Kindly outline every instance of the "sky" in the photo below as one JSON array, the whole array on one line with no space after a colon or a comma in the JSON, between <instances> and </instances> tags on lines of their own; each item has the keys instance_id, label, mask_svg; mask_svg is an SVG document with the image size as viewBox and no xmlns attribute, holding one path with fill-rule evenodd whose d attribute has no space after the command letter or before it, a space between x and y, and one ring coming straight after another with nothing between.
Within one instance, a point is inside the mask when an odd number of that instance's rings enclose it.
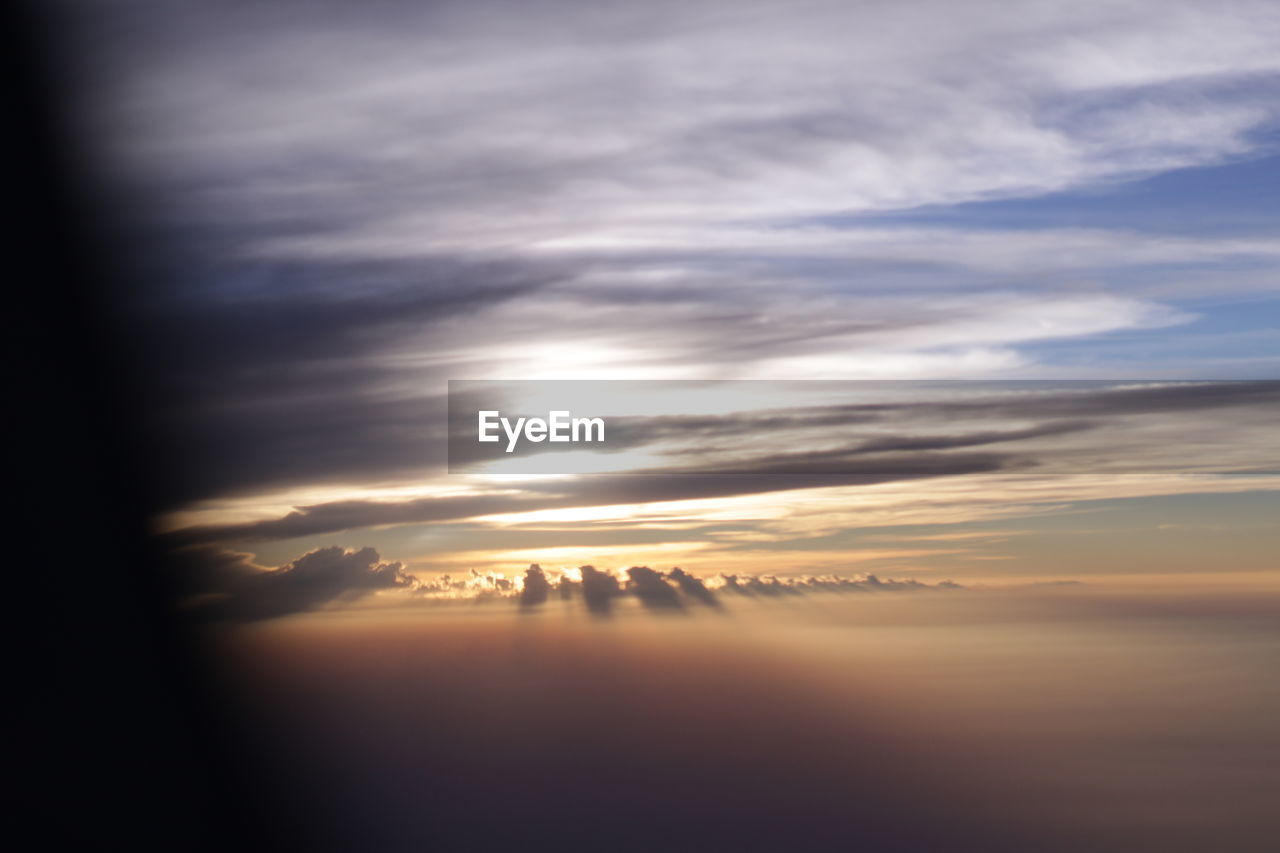
<instances>
[{"instance_id":1,"label":"sky","mask_svg":"<svg viewBox=\"0 0 1280 853\"><path fill-rule=\"evenodd\" d=\"M103 596L92 626L57 608L76 661L101 662L90 702L130 717L124 761L162 768L145 744L186 749L161 723L189 705L211 772L149 774L236 835L224 787L281 850L761 851L796 850L1271 853L1280 830L1280 683L1280 206L1280 6L1270 0L646 0L272 0L53 0L42 8L60 41L58 94L103 264L103 367L115 369L149 466L128 486L150 497L167 618L135 620L112 604L148 585L111 574L136 552L94 539L71 481L63 505L39 506L90 559L71 560L51 540L47 564ZM467 439L484 408L533 417L558 409L608 422L602 445L485 450ZM93 626L112 623L158 645L155 702L131 700L123 652ZM95 793L90 748L57 781ZM153 806L120 808L122 826L173 825ZM71 743L121 740L77 719ZM54 665L55 701L77 679Z\"/></svg>"},{"instance_id":2,"label":"sky","mask_svg":"<svg viewBox=\"0 0 1280 853\"><path fill-rule=\"evenodd\" d=\"M1261 383L1205 408L1224 381L1269 381L1280 370L1280 223L1272 197L1280 174L1280 12L1272 2L652 2L213 3L62 2L73 120L112 235L131 262L115 307L150 400L147 439L163 462L157 532L192 564L193 591L213 593L275 569L295 578L285 610L402 599L441 589L523 583L525 568L681 566L699 575L865 575L978 584L1089 578L1270 576L1276 568L1275 388ZM893 476L871 477L841 450L844 479L652 477L671 457L595 476L514 478L445 468L447 382L458 380L1182 380L1176 403L1103 394L1075 408L1001 409L983 429L1014 431L979 447L903 448ZM882 433L973 439L956 410L902 411ZM1015 454L1065 447L1104 464L1039 475L1006 467ZM755 468L807 440L753 421ZM660 452L640 423L637 448Z\"/></svg>"}]
</instances>

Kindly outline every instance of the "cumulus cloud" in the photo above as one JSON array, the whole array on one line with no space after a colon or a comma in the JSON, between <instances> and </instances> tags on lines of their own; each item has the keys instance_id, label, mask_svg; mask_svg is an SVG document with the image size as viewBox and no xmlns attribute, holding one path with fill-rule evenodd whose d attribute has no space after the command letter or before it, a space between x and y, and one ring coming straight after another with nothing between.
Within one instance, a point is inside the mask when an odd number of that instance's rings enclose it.
<instances>
[{"instance_id":1,"label":"cumulus cloud","mask_svg":"<svg viewBox=\"0 0 1280 853\"><path fill-rule=\"evenodd\" d=\"M645 566L634 566L625 570L623 583L614 572L583 565L574 571L581 580L575 581L568 572L561 572L556 585L561 591L581 589L584 606L594 615L608 617L620 599L632 598L646 609L659 612L684 612L691 603L717 609L725 607L723 596L772 598L844 593L901 592L963 589L961 585L949 579L932 584L913 579L883 579L874 574L844 576L835 574L811 575L733 574L729 572L703 578L677 567L665 572ZM531 597L544 601L551 588L545 572L535 564L524 576L526 586L532 571L536 588ZM531 602L525 592L509 587L501 597L514 599L523 605ZM471 600L485 597L473 588Z\"/></svg>"},{"instance_id":2,"label":"cumulus cloud","mask_svg":"<svg viewBox=\"0 0 1280 853\"><path fill-rule=\"evenodd\" d=\"M662 573L647 567L632 567L627 570L627 582L624 590L639 599L644 606L656 610L683 610L683 604L676 588L671 585Z\"/></svg>"},{"instance_id":3,"label":"cumulus cloud","mask_svg":"<svg viewBox=\"0 0 1280 853\"><path fill-rule=\"evenodd\" d=\"M681 593L693 600L701 604L712 607L719 607L719 603L712 591L708 589L704 581L676 566L668 572L667 576L670 581L676 584Z\"/></svg>"},{"instance_id":4,"label":"cumulus cloud","mask_svg":"<svg viewBox=\"0 0 1280 853\"><path fill-rule=\"evenodd\" d=\"M929 589L961 589L960 585L948 579L932 585L913 579L881 579L873 573L854 577L844 577L832 575L788 577L727 574L722 574L718 579L720 589L743 596L763 596L768 597L805 595L811 593L831 593L885 591L909 591Z\"/></svg>"},{"instance_id":5,"label":"cumulus cloud","mask_svg":"<svg viewBox=\"0 0 1280 853\"><path fill-rule=\"evenodd\" d=\"M611 572L600 570L587 564L578 569L581 577L580 586L585 605L590 612L599 616L608 616L612 610L614 598L621 594L622 590L617 578Z\"/></svg>"},{"instance_id":6,"label":"cumulus cloud","mask_svg":"<svg viewBox=\"0 0 1280 853\"><path fill-rule=\"evenodd\" d=\"M332 546L312 551L279 568L266 570L252 564L247 555L210 549L201 549L176 555L177 570L197 582L189 587L189 604L204 615L244 620L272 618L338 604L348 604L379 590L413 590L419 582L398 562L383 562L376 550L370 547L353 550Z\"/></svg>"},{"instance_id":7,"label":"cumulus cloud","mask_svg":"<svg viewBox=\"0 0 1280 853\"><path fill-rule=\"evenodd\" d=\"M430 580L418 580L412 590L413 595L419 599L437 602L454 601L481 602L498 599L521 598L521 583L501 572L472 569L464 576L444 574ZM538 572L534 572L536 590ZM531 598L536 597L536 592L532 592ZM530 600L530 606L536 603Z\"/></svg>"},{"instance_id":8,"label":"cumulus cloud","mask_svg":"<svg viewBox=\"0 0 1280 853\"><path fill-rule=\"evenodd\" d=\"M724 589L730 592L747 596L761 595L766 596L778 596L792 594L801 594L797 585L785 583L772 576L740 576L736 574L723 574L720 579Z\"/></svg>"},{"instance_id":9,"label":"cumulus cloud","mask_svg":"<svg viewBox=\"0 0 1280 853\"><path fill-rule=\"evenodd\" d=\"M541 604L547 601L551 590L551 585L539 564L532 564L525 573L519 599L522 606L533 606Z\"/></svg>"},{"instance_id":10,"label":"cumulus cloud","mask_svg":"<svg viewBox=\"0 0 1280 853\"><path fill-rule=\"evenodd\" d=\"M681 612L693 604L715 609L723 608L722 594L769 597L849 592L959 589L959 585L946 581L932 585L913 580L883 580L874 575L796 575L792 576L723 574L703 578L678 567L663 572L643 565L627 568L622 579L612 571L587 565L570 570L546 570L535 562L516 578L500 572L472 570L462 577L446 575L423 579L408 573L402 563L383 561L375 548L347 549L335 546L316 549L274 569L255 564L251 555L212 546L194 546L175 553L171 567L184 607L204 618L244 621L267 619L319 609L352 605L375 592L401 592L398 604L508 601L528 610L547 604L553 592L566 601L577 597L592 615L610 617L619 600L630 598L652 611Z\"/></svg>"}]
</instances>

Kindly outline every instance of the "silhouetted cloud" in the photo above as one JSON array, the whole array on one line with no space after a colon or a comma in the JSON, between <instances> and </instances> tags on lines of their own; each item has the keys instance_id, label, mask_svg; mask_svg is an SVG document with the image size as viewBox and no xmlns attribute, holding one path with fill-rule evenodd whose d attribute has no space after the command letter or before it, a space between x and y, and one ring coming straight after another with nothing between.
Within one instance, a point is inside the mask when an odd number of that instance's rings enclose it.
<instances>
[{"instance_id":1,"label":"silhouetted cloud","mask_svg":"<svg viewBox=\"0 0 1280 853\"><path fill-rule=\"evenodd\" d=\"M675 583L683 594L702 604L713 607L720 607L719 603L712 592L707 588L703 580L690 574L679 567L675 567L667 573L668 579Z\"/></svg>"},{"instance_id":2,"label":"silhouetted cloud","mask_svg":"<svg viewBox=\"0 0 1280 853\"><path fill-rule=\"evenodd\" d=\"M535 563L526 570L523 581L523 586L520 593L520 602L522 606L534 606L539 605L547 601L551 590L551 586L541 566Z\"/></svg>"},{"instance_id":3,"label":"silhouetted cloud","mask_svg":"<svg viewBox=\"0 0 1280 853\"><path fill-rule=\"evenodd\" d=\"M251 554L234 551L215 545L203 545L186 548L172 555L170 561L170 576L177 599L189 603L224 601L238 587L254 577L271 570L267 567L253 563Z\"/></svg>"},{"instance_id":4,"label":"silhouetted cloud","mask_svg":"<svg viewBox=\"0 0 1280 853\"><path fill-rule=\"evenodd\" d=\"M788 584L784 583L774 576L742 576L735 574L722 575L725 589L738 594L752 596L758 595L769 596L795 595L802 594L797 584Z\"/></svg>"},{"instance_id":5,"label":"silhouetted cloud","mask_svg":"<svg viewBox=\"0 0 1280 853\"><path fill-rule=\"evenodd\" d=\"M611 612L614 598L621 594L621 589L616 577L610 572L598 570L592 566L588 565L580 567L581 578L581 588L586 608L595 615L606 616Z\"/></svg>"},{"instance_id":6,"label":"silhouetted cloud","mask_svg":"<svg viewBox=\"0 0 1280 853\"><path fill-rule=\"evenodd\" d=\"M314 550L275 570L263 570L250 564L245 555L202 549L177 557L178 572L183 572L184 559L207 586L187 598L190 605L207 616L245 620L272 618L337 603L350 603L378 590L413 589L419 584L416 578L407 574L400 562L383 562L376 550L369 546L355 551L333 546Z\"/></svg>"},{"instance_id":7,"label":"silhouetted cloud","mask_svg":"<svg viewBox=\"0 0 1280 853\"><path fill-rule=\"evenodd\" d=\"M913 579L882 579L873 573L850 578L833 575L781 577L770 575L750 575L722 574L720 578L721 588L729 592L746 596L795 596L816 593L870 592L877 591L907 591L933 589L962 589L962 586L950 580L929 584Z\"/></svg>"},{"instance_id":8,"label":"silhouetted cloud","mask_svg":"<svg viewBox=\"0 0 1280 853\"><path fill-rule=\"evenodd\" d=\"M661 573L647 567L632 567L627 570L628 580L624 590L636 597L648 608L658 610L682 610L683 606L676 588L670 585Z\"/></svg>"},{"instance_id":9,"label":"silhouetted cloud","mask_svg":"<svg viewBox=\"0 0 1280 853\"><path fill-rule=\"evenodd\" d=\"M172 571L184 605L201 616L214 619L257 620L357 602L373 592L401 592L400 604L425 603L511 601L526 609L545 604L554 592L565 602L581 595L584 606L594 615L609 616L619 598L632 598L650 610L679 612L692 602L711 608L722 608L720 593L765 597L796 596L825 593L951 589L961 588L948 580L932 585L913 580L884 580L872 574L847 577L827 574L786 576L725 574L705 579L678 567L665 572L638 565L626 569L624 583L613 572L586 565L571 571L546 570L534 562L516 579L501 572L472 570L461 576L445 575L424 579L408 574L400 562L384 562L374 548L346 549L336 546L317 549L275 569L254 564L250 555L209 545L186 548L174 555Z\"/></svg>"}]
</instances>

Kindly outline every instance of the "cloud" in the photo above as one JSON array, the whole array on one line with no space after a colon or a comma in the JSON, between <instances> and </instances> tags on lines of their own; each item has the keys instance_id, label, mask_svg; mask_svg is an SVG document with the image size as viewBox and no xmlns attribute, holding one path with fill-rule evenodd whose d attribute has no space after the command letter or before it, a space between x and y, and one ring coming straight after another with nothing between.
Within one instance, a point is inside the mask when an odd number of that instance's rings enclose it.
<instances>
[{"instance_id":1,"label":"cloud","mask_svg":"<svg viewBox=\"0 0 1280 853\"><path fill-rule=\"evenodd\" d=\"M537 576L542 570L534 563L526 573L526 579L533 571L533 583L528 602L523 597L522 583L509 578L503 572L471 570L465 575L458 577L446 574L427 580L415 579L415 583L409 591L416 600L436 603L450 601L482 602L491 600L516 598L525 606L535 606L537 595Z\"/></svg>"},{"instance_id":2,"label":"cloud","mask_svg":"<svg viewBox=\"0 0 1280 853\"><path fill-rule=\"evenodd\" d=\"M202 545L184 548L172 556L169 577L173 585L175 598L190 603L225 601L239 587L252 583L252 579L271 570L267 567L254 563L252 554L230 550L216 545Z\"/></svg>"},{"instance_id":3,"label":"cloud","mask_svg":"<svg viewBox=\"0 0 1280 853\"><path fill-rule=\"evenodd\" d=\"M404 372L392 358L406 339L542 286L546 277L527 266L437 258L411 261L380 260L345 263L281 262L267 265L238 263L199 250L187 255L182 246L162 250L177 254L142 292L130 295L130 323L147 332L136 343L140 356L132 366L151 407L163 416L146 418L147 441L175 462L172 472L162 478L163 499L170 504L224 492L305 481L321 468L327 478L402 473L409 458L420 471L442 462L436 439L443 431L443 388L396 390ZM166 285L194 267L215 283L176 289Z\"/></svg>"},{"instance_id":4,"label":"cloud","mask_svg":"<svg viewBox=\"0 0 1280 853\"><path fill-rule=\"evenodd\" d=\"M910 591L930 589L963 589L961 585L949 580L942 581L932 585L912 579L898 580L881 580L875 573L851 578L832 575L789 577L723 574L719 578L719 588L738 595L771 597L804 595L814 593L868 592L881 591Z\"/></svg>"},{"instance_id":5,"label":"cloud","mask_svg":"<svg viewBox=\"0 0 1280 853\"><path fill-rule=\"evenodd\" d=\"M720 579L723 584L722 588L730 592L747 596L763 595L768 596L776 596L801 594L796 585L784 583L775 577L740 576L736 574L723 574Z\"/></svg>"},{"instance_id":6,"label":"cloud","mask_svg":"<svg viewBox=\"0 0 1280 853\"><path fill-rule=\"evenodd\" d=\"M690 574L679 567L675 567L667 573L667 578L676 584L681 593L697 602L710 607L719 607L720 605L713 592L709 590L703 580Z\"/></svg>"},{"instance_id":7,"label":"cloud","mask_svg":"<svg viewBox=\"0 0 1280 853\"><path fill-rule=\"evenodd\" d=\"M401 562L384 562L374 548L346 549L335 545L313 550L275 569L255 564L250 555L211 546L192 546L172 555L171 570L183 608L203 619L254 621L327 608L349 606L376 592L399 592L398 604L459 602L510 601L527 610L546 605L554 591L565 602L579 596L589 613L603 617L610 616L618 600L629 596L651 611L681 612L690 604L722 609L721 593L769 597L848 592L954 589L961 587L949 581L932 585L913 580L882 580L876 576L801 575L791 576L721 574L714 577L700 577L677 567L664 573L641 565L628 568L623 583L613 572L586 565L572 571L547 571L533 562L517 581L500 572L471 570L465 577L440 576L425 580L408 573Z\"/></svg>"},{"instance_id":8,"label":"cloud","mask_svg":"<svg viewBox=\"0 0 1280 853\"><path fill-rule=\"evenodd\" d=\"M431 523L446 524L488 516L554 509L735 497L777 492L1045 470L1057 473L1178 473L1197 470L1262 470L1275 459L1268 454L1269 423L1280 404L1280 382L1251 382L1196 382L1117 387L1075 383L1029 387L1024 394L997 393L895 402L862 402L728 415L718 419L701 415L623 419L623 442L631 448L666 441L688 429L695 446L670 455L671 463L635 471L576 477L523 478L500 489L402 500L347 500L301 506L280 517L239 523L190 526L165 535L171 545L290 539L368 527ZM1237 441L1208 453L1205 442L1229 411L1234 419ZM954 422L1034 422L1023 428L955 430ZM1033 440L1091 434L1091 439L1080 446L1028 445ZM851 426L855 436L870 424L881 437L840 442L839 425ZM775 448L811 444L813 429L822 429L826 444L811 450L780 452ZM723 450L716 440L749 435L752 443ZM951 452L981 446L994 446L990 451Z\"/></svg>"},{"instance_id":9,"label":"cloud","mask_svg":"<svg viewBox=\"0 0 1280 853\"><path fill-rule=\"evenodd\" d=\"M919 451L938 450L987 445L1038 437L1059 435L1087 430L1093 427L1092 423L1081 421L1071 421L1062 423L1052 423L1019 430L989 431L939 436L914 436L904 435L867 441L857 447L856 453L875 453L889 451Z\"/></svg>"},{"instance_id":10,"label":"cloud","mask_svg":"<svg viewBox=\"0 0 1280 853\"><path fill-rule=\"evenodd\" d=\"M285 1L269 10L181 1L69 6L65 36L77 86L67 99L83 132L86 165L99 178L131 270L117 302L120 339L138 351L140 414L163 508L274 493L440 482L445 380L462 377L973 377L1050 371L1055 354L1043 345L1137 331L1165 336L1165 375L1235 371L1212 356L1237 344L1227 339L1192 357L1174 341L1205 307L1204 294L1256 294L1276 278L1276 243L1254 226L1172 234L1140 229L974 222L961 207L1011 198L1058 205L1064 192L1124 192L1120 183L1189 167L1214 167L1267 154L1257 131L1275 123L1276 21L1253 2L1035 4L1012 14L999 2L822 3L728 2L621 4L376 2L358 15L338 4ZM283 518L185 530L184 543L296 537L376 525L457 521L490 513L625 501L739 495L823 485L816 480L764 480L781 465L806 476L824 466L870 483L887 474L844 446L823 457L758 460L750 478L591 484L397 502L302 500ZM1008 470L1006 456L906 465L912 475ZM1191 306L1168 303L1162 284L1175 276L1198 285ZM1128 375L1123 354L1060 367ZM982 432L939 431L900 442L962 442L983 443ZM643 444L682 424L636 423L633 439ZM1173 205L1187 224L1204 220L1193 196ZM767 425L706 426L708 438ZM952 213L944 224L920 219L922 209Z\"/></svg>"},{"instance_id":11,"label":"cloud","mask_svg":"<svg viewBox=\"0 0 1280 853\"><path fill-rule=\"evenodd\" d=\"M1265 120L1270 106L1256 87L1220 85L1280 70L1269 49L1275 26L1250 3L1183 3L1175 16L1149 4L1076 3L1070 10L1041 6L1010 17L999 3L914 2L909 15L875 4L808 6L800 15L790 3L657 3L643 15L613 7L584 15L577 3L539 2L462 11L457 4L383 4L357 22L340 11L301 6L274 17L244 11L204 17L202 27L186 27L190 4L140 4L148 26L120 27L118 41L89 42L105 67L95 111L122 163L147 155L161 166L206 178L236 176L228 202L248 194L274 212L340 201L339 214L348 214L352 187L362 190L360 208L386 235L397 217L417 223L422 245L483 246L487 237L528 238L537 224L559 235L644 219L685 220L913 205L1043 191L1104 176L1196 164L1240 150L1245 132ZM136 107L125 117L109 112L126 95ZM1188 97L1218 81L1218 98ZM249 176L274 178L251 188Z\"/></svg>"},{"instance_id":12,"label":"cloud","mask_svg":"<svg viewBox=\"0 0 1280 853\"><path fill-rule=\"evenodd\" d=\"M415 499L408 501L344 501L300 507L280 518L234 524L193 526L164 534L161 539L174 546L219 542L290 539L375 526L453 522L482 516L560 508L727 497L764 493L989 472L1002 470L1010 457L994 454L942 457L899 457L857 462L843 460L843 453L784 454L750 461L731 473L690 467L647 473L591 476L570 482L554 478L522 482L522 490Z\"/></svg>"},{"instance_id":13,"label":"cloud","mask_svg":"<svg viewBox=\"0 0 1280 853\"><path fill-rule=\"evenodd\" d=\"M551 589L551 585L540 565L535 563L531 565L525 573L519 599L522 606L535 606L547 602Z\"/></svg>"},{"instance_id":14,"label":"cloud","mask_svg":"<svg viewBox=\"0 0 1280 853\"><path fill-rule=\"evenodd\" d=\"M533 495L504 492L442 497L429 497L406 501L340 501L297 508L283 517L239 524L197 526L175 531L162 537L172 544L201 543L236 540L286 539L371 526L460 520L494 513L540 509L562 505L559 500Z\"/></svg>"},{"instance_id":15,"label":"cloud","mask_svg":"<svg viewBox=\"0 0 1280 853\"><path fill-rule=\"evenodd\" d=\"M684 607L676 588L669 584L663 574L647 567L632 567L627 570L628 581L625 586L625 590L640 600L647 608L655 610L683 610Z\"/></svg>"},{"instance_id":16,"label":"cloud","mask_svg":"<svg viewBox=\"0 0 1280 853\"><path fill-rule=\"evenodd\" d=\"M277 569L264 570L251 564L245 555L205 548L175 555L177 570L203 586L200 594L188 598L188 603L196 612L208 617L247 620L272 618L338 604L348 604L379 590L412 590L419 581L405 572L403 564L383 562L375 549L368 547L353 551L332 545L312 551ZM188 590L194 592L197 587L188 584Z\"/></svg>"},{"instance_id":17,"label":"cloud","mask_svg":"<svg viewBox=\"0 0 1280 853\"><path fill-rule=\"evenodd\" d=\"M617 579L612 573L599 570L592 566L581 566L579 570L581 577L580 586L584 602L589 611L598 616L608 616L611 612L614 600L622 591Z\"/></svg>"},{"instance_id":18,"label":"cloud","mask_svg":"<svg viewBox=\"0 0 1280 853\"><path fill-rule=\"evenodd\" d=\"M517 583L496 572L484 573L473 571L468 579L458 580L445 576L432 581L419 581L415 592L432 600L471 602L510 599L526 609L546 602L554 588L565 602L579 596L589 613L603 617L611 616L619 600L633 598L649 611L682 612L692 603L721 610L723 594L768 598L847 593L894 592L964 589L950 579L931 584L913 579L883 579L874 574L845 575L771 575L723 573L702 578L678 567L664 572L640 565L626 569L624 582L614 572L587 565L569 571L549 572L534 563Z\"/></svg>"}]
</instances>

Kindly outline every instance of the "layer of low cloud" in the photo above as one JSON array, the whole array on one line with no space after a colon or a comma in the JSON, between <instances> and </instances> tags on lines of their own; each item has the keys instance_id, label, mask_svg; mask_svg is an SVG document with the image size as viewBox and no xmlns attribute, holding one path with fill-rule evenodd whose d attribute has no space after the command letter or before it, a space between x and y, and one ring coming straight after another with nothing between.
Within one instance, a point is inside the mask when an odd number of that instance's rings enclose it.
<instances>
[{"instance_id":1,"label":"layer of low cloud","mask_svg":"<svg viewBox=\"0 0 1280 853\"><path fill-rule=\"evenodd\" d=\"M638 565L616 572L587 565L571 570L549 571L534 563L517 581L502 574L473 572L469 578L456 579L449 577L419 583L412 594L433 601L456 601L514 600L524 609L536 609L550 602L553 589L559 592L559 599L579 599L587 611L599 617L609 617L620 600L632 598L650 612L674 614L695 613L699 610L720 610L731 606L734 597L772 598L829 594L963 589L961 585L949 580L929 583L914 579L883 579L872 573L849 576L833 574L817 575L719 574L702 577L677 567L664 571Z\"/></svg>"},{"instance_id":2,"label":"layer of low cloud","mask_svg":"<svg viewBox=\"0 0 1280 853\"><path fill-rule=\"evenodd\" d=\"M171 566L184 608L204 619L254 621L325 609L350 607L375 594L392 594L395 604L504 601L517 603L522 609L535 610L549 603L554 591L559 599L579 599L588 612L600 617L610 616L618 600L629 596L651 611L683 613L688 607L721 610L723 594L771 596L837 592L896 591L961 588L950 581L932 585L913 580L882 580L872 574L854 577L722 575L703 578L677 567L665 572L637 565L620 574L588 565L571 570L547 571L535 563L518 576L472 570L468 576L456 578L446 575L425 581L407 572L402 562L385 562L374 548L349 549L333 546L313 550L274 570L255 564L250 555L214 547L194 547L175 554Z\"/></svg>"}]
</instances>

